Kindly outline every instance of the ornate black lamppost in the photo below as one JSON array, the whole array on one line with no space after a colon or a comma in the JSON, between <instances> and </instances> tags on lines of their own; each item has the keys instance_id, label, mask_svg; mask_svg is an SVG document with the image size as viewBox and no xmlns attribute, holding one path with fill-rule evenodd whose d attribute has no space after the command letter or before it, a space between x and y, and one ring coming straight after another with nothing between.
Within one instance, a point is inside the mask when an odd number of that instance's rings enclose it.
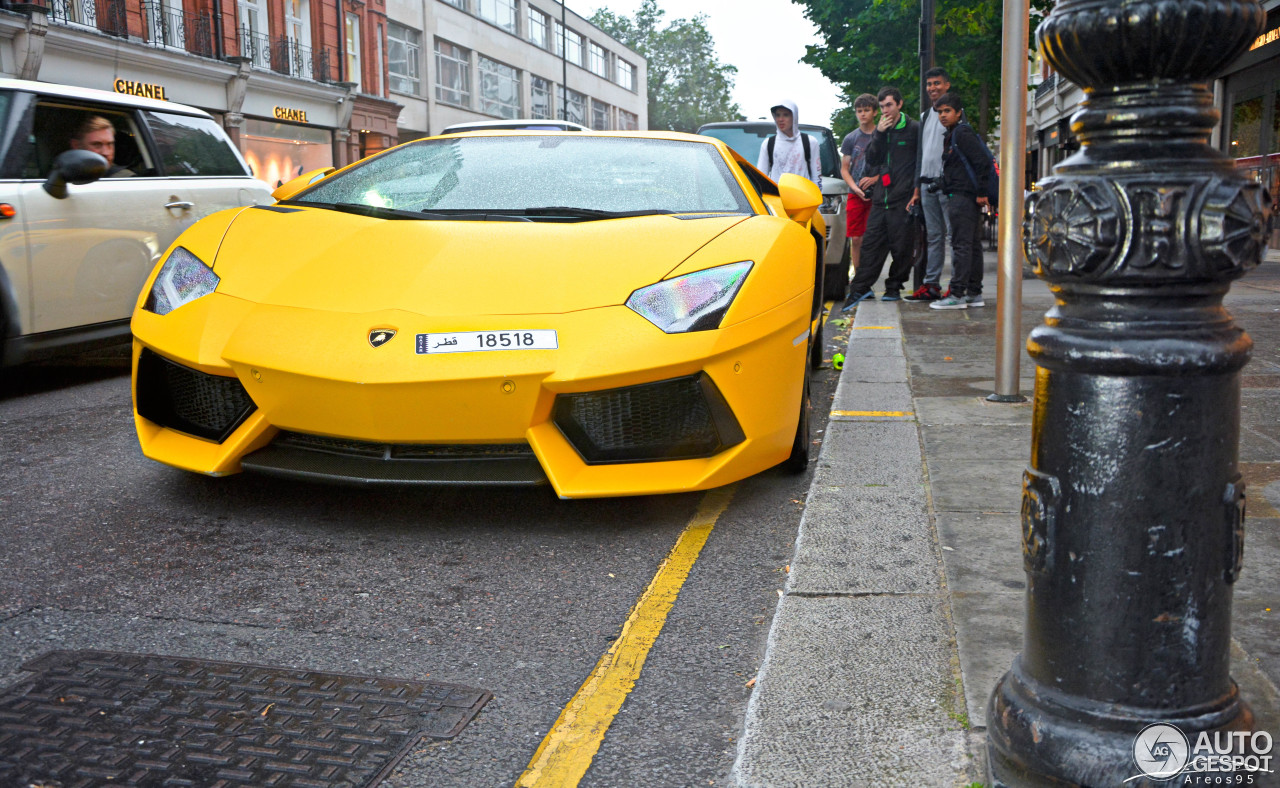
<instances>
[{"instance_id":1,"label":"ornate black lamppost","mask_svg":"<svg viewBox=\"0 0 1280 788\"><path fill-rule=\"evenodd\" d=\"M1023 545L1028 584L1024 650L996 687L988 710L988 755L995 786L1167 786L1135 774L1135 736L1152 722L1178 726L1193 743L1199 731L1248 731L1253 717L1228 672L1232 586L1241 568L1245 490L1238 471L1239 371L1250 357L1251 341L1221 306L1230 282L1261 262L1270 201L1261 186L1235 173L1231 162L1207 144L1218 117L1207 83L1260 35L1266 16L1256 0L1062 0L1037 31L1041 52L1061 74L1084 88L1089 96L1071 122L1083 149L1059 165L1028 202L1023 235L1028 256L1058 301L1031 335L1028 348L1038 364L1031 466L1023 478Z\"/></svg>"}]
</instances>

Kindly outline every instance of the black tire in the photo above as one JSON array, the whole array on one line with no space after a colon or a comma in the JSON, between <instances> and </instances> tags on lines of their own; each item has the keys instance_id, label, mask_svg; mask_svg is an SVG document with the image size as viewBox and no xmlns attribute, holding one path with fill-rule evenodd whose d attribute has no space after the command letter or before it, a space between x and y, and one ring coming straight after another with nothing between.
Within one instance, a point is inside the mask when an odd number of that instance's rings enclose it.
<instances>
[{"instance_id":1,"label":"black tire","mask_svg":"<svg viewBox=\"0 0 1280 788\"><path fill-rule=\"evenodd\" d=\"M811 445L809 376L806 370L798 424L790 456L781 464L784 471L793 474L799 474L806 471L809 463Z\"/></svg>"},{"instance_id":2,"label":"black tire","mask_svg":"<svg viewBox=\"0 0 1280 788\"><path fill-rule=\"evenodd\" d=\"M823 343L824 325L826 317L825 311L818 319L816 328L811 338L809 358L810 369L814 370L821 369L823 362L823 353L824 347Z\"/></svg>"},{"instance_id":3,"label":"black tire","mask_svg":"<svg viewBox=\"0 0 1280 788\"><path fill-rule=\"evenodd\" d=\"M851 258L848 241L846 240L840 263L836 266L828 266L825 271L824 282L824 300L842 302L846 295L848 286Z\"/></svg>"}]
</instances>

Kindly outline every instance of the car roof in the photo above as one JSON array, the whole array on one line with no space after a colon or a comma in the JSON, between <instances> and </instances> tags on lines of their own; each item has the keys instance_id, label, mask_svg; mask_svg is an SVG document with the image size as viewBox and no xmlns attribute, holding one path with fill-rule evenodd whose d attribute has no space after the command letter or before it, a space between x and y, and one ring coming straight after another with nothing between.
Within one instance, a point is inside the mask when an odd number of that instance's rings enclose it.
<instances>
[{"instance_id":1,"label":"car roof","mask_svg":"<svg viewBox=\"0 0 1280 788\"><path fill-rule=\"evenodd\" d=\"M0 90L31 92L74 99L97 101L151 110L199 116L213 119L209 113L195 107L162 100L151 99L108 91L45 82L9 79L0 79Z\"/></svg>"},{"instance_id":2,"label":"car roof","mask_svg":"<svg viewBox=\"0 0 1280 788\"><path fill-rule=\"evenodd\" d=\"M495 130L532 130L591 131L588 127L571 121L542 119L511 119L507 120L482 121L458 123L447 126L440 134L448 134L472 131Z\"/></svg>"},{"instance_id":3,"label":"car roof","mask_svg":"<svg viewBox=\"0 0 1280 788\"><path fill-rule=\"evenodd\" d=\"M707 129L724 128L738 128L756 130L761 128L770 129L776 129L776 124L771 121L731 121L729 122L716 122L704 124L699 127L698 134ZM800 129L806 131L824 131L830 133L830 128L816 124L800 123Z\"/></svg>"}]
</instances>

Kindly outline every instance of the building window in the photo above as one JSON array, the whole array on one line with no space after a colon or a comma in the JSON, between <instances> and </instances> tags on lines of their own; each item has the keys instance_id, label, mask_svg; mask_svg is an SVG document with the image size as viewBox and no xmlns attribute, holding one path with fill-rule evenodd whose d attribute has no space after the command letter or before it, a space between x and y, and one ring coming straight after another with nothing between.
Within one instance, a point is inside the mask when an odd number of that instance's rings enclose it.
<instances>
[{"instance_id":1,"label":"building window","mask_svg":"<svg viewBox=\"0 0 1280 788\"><path fill-rule=\"evenodd\" d=\"M616 62L616 72L617 84L630 91L636 91L635 80L635 65L619 58Z\"/></svg>"},{"instance_id":2,"label":"building window","mask_svg":"<svg viewBox=\"0 0 1280 788\"><path fill-rule=\"evenodd\" d=\"M345 19L345 43L347 80L356 84L356 88L360 89L361 81L360 35L359 31L360 21L358 15L351 13L347 13Z\"/></svg>"},{"instance_id":3,"label":"building window","mask_svg":"<svg viewBox=\"0 0 1280 788\"><path fill-rule=\"evenodd\" d=\"M391 90L404 93L417 94L420 89L420 63L421 33L393 22L389 22L387 31L388 41L388 68Z\"/></svg>"},{"instance_id":4,"label":"building window","mask_svg":"<svg viewBox=\"0 0 1280 788\"><path fill-rule=\"evenodd\" d=\"M551 83L543 78L531 75L530 79L531 91L531 106L530 117L537 119L554 119L551 103Z\"/></svg>"},{"instance_id":5,"label":"building window","mask_svg":"<svg viewBox=\"0 0 1280 788\"><path fill-rule=\"evenodd\" d=\"M464 11L468 11L467 0L441 0L448 4L458 8Z\"/></svg>"},{"instance_id":6,"label":"building window","mask_svg":"<svg viewBox=\"0 0 1280 788\"><path fill-rule=\"evenodd\" d=\"M470 51L438 39L435 42L436 70L436 97L438 101L465 107L469 105L470 97Z\"/></svg>"},{"instance_id":7,"label":"building window","mask_svg":"<svg viewBox=\"0 0 1280 788\"><path fill-rule=\"evenodd\" d=\"M619 130L630 131L639 130L638 119L638 115L621 109L618 109Z\"/></svg>"},{"instance_id":8,"label":"building window","mask_svg":"<svg viewBox=\"0 0 1280 788\"><path fill-rule=\"evenodd\" d=\"M557 91L559 102L564 111L563 119L580 124L586 125L586 96L573 90L568 90L566 100L566 92L563 86L558 86Z\"/></svg>"},{"instance_id":9,"label":"building window","mask_svg":"<svg viewBox=\"0 0 1280 788\"><path fill-rule=\"evenodd\" d=\"M608 59L606 50L598 44L591 42L589 46L589 69L592 73L602 77L608 78Z\"/></svg>"},{"instance_id":10,"label":"building window","mask_svg":"<svg viewBox=\"0 0 1280 788\"><path fill-rule=\"evenodd\" d=\"M268 34L266 0L239 0L238 5L241 34L241 54L250 58L253 65L260 68L269 69L271 65L270 40Z\"/></svg>"},{"instance_id":11,"label":"building window","mask_svg":"<svg viewBox=\"0 0 1280 788\"><path fill-rule=\"evenodd\" d=\"M549 44L548 37L549 19L548 15L530 6L528 10L528 40L540 48L547 49Z\"/></svg>"},{"instance_id":12,"label":"building window","mask_svg":"<svg viewBox=\"0 0 1280 788\"><path fill-rule=\"evenodd\" d=\"M492 23L505 30L514 34L518 33L515 0L478 0L477 15L481 18Z\"/></svg>"},{"instance_id":13,"label":"building window","mask_svg":"<svg viewBox=\"0 0 1280 788\"><path fill-rule=\"evenodd\" d=\"M554 28L555 53L560 56L567 46L566 60L576 65L583 66L583 50L585 40L583 36L572 30L566 31L559 21L555 21Z\"/></svg>"},{"instance_id":14,"label":"building window","mask_svg":"<svg viewBox=\"0 0 1280 788\"><path fill-rule=\"evenodd\" d=\"M593 100L592 103L592 108L591 129L601 131L610 129L609 114L610 107L606 104Z\"/></svg>"},{"instance_id":15,"label":"building window","mask_svg":"<svg viewBox=\"0 0 1280 788\"><path fill-rule=\"evenodd\" d=\"M489 59L483 56L478 56L478 69L480 77L480 111L506 118L518 118L521 113L521 89L518 69Z\"/></svg>"}]
</instances>

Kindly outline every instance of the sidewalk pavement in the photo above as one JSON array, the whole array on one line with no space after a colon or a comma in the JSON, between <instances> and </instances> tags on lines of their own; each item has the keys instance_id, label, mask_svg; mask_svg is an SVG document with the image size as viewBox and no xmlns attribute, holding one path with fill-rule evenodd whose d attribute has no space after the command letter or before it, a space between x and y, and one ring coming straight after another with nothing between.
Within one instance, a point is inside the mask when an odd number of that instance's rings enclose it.
<instances>
[{"instance_id":1,"label":"sidewalk pavement","mask_svg":"<svg viewBox=\"0 0 1280 788\"><path fill-rule=\"evenodd\" d=\"M1032 404L995 404L984 398L994 390L996 315L994 254L987 254L987 308L952 311L931 310L923 303L864 301L857 310L831 415L803 517L785 592L779 601L748 711L731 782L737 786L899 786L914 788L963 786L985 781L985 710L992 688L1021 649L1025 586L1020 539L1021 475L1030 458ZM1235 284L1226 306L1255 340L1253 360L1243 373L1240 463L1249 492L1245 564L1234 595L1232 671L1262 730L1280 740L1280 447L1280 266L1266 264ZM1031 399L1036 368L1025 351L1025 337L1054 302L1046 285L1027 274L1023 285L1021 392Z\"/></svg>"}]
</instances>

